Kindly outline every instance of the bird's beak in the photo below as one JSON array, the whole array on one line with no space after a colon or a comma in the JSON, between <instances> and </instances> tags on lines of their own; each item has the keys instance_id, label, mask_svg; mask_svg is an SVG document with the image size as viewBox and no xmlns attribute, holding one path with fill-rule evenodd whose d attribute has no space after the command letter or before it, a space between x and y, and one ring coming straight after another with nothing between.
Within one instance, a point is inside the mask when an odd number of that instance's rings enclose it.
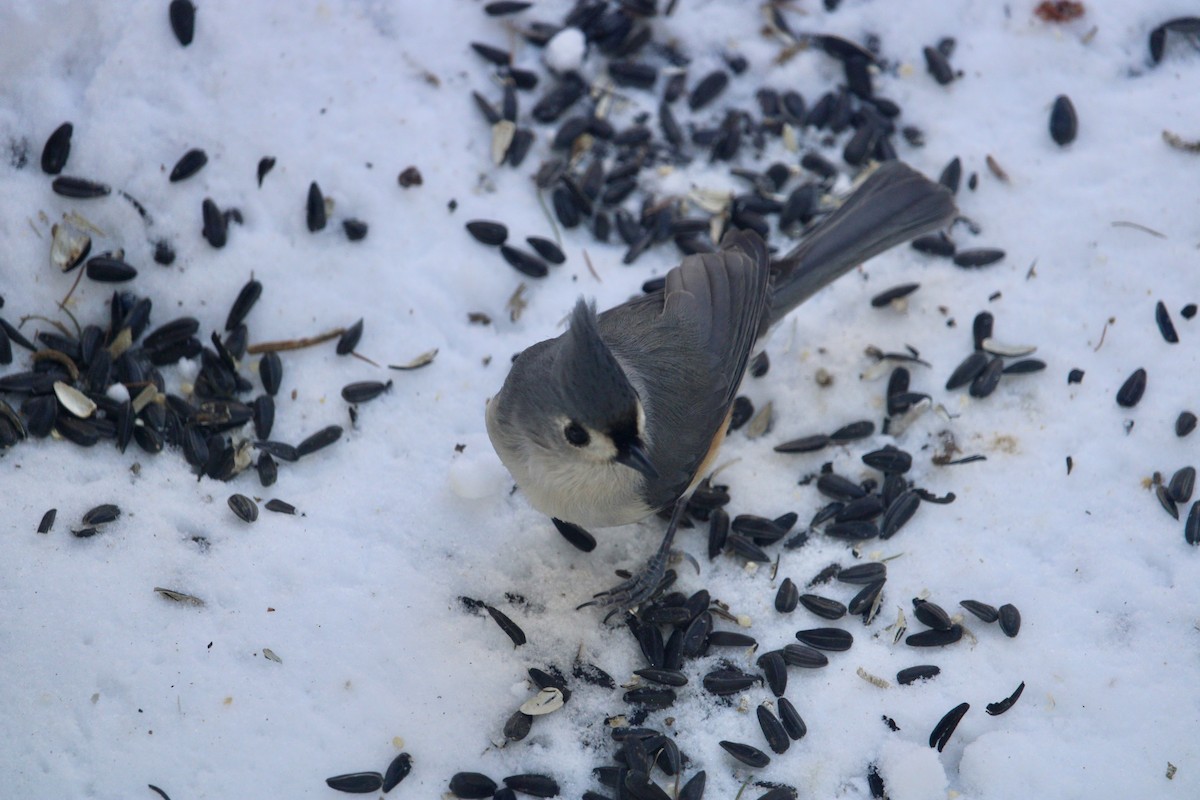
<instances>
[{"instance_id":1,"label":"bird's beak","mask_svg":"<svg viewBox=\"0 0 1200 800\"><path fill-rule=\"evenodd\" d=\"M644 447L640 440L636 440L620 448L616 457L616 462L631 468L652 479L656 479L660 476L652 464Z\"/></svg>"}]
</instances>

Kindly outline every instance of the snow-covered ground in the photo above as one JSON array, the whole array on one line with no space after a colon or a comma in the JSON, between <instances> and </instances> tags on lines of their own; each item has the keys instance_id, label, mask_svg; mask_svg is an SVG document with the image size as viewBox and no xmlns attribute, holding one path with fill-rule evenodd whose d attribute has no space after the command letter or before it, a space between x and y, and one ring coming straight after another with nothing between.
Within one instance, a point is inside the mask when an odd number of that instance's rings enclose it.
<instances>
[{"instance_id":1,"label":"snow-covered ground","mask_svg":"<svg viewBox=\"0 0 1200 800\"><path fill-rule=\"evenodd\" d=\"M569 798L599 787L590 770L612 761L606 718L631 710L615 692L575 680L565 709L537 719L528 739L501 748L503 721L532 693L525 670L593 662L624 684L645 661L628 630L576 605L648 556L662 531L658 520L599 532L594 553L577 552L513 488L484 435L483 410L515 352L556 333L580 294L612 306L679 261L669 242L622 266L623 246L596 243L583 227L561 233L567 262L541 281L525 279L462 229L473 218L504 221L514 237L555 236L530 181L555 127L537 126L539 140L521 169L491 164L491 135L470 95L501 96L470 41L515 48L518 64L543 76L537 91L520 95L522 122L549 79L536 50L469 1L202 2L191 46L182 48L168 25L167 3L8 0L0 10L0 315L30 336L68 318L57 306L76 278L49 266L50 225L75 210L98 228L93 251L121 248L140 274L127 288L154 301L151 328L182 315L197 316L205 343L252 275L265 289L248 319L251 343L302 337L366 320L359 353L381 364L400 364L436 347L434 363L411 373L386 370L322 346L286 353L273 439L294 443L330 423L346 426L341 442L280 469L279 483L264 490L251 469L228 484L195 477L180 454L29 439L0 456L0 772L7 798L152 798L151 783L175 798L334 797L325 777L385 767L401 750L413 754L413 773L389 796L438 797L456 771L552 774ZM820 536L756 570L729 554L708 562L703 525L678 542L701 561L702 575L681 564L679 589L705 589L747 620L762 652L794 641L794 631L833 623L853 632L856 644L821 670L791 670L788 693L810 732L762 771L747 769L717 746L723 738L766 748L753 711L771 693L757 686L722 704L699 685L721 656L754 672L754 654L734 649L690 663L678 703L645 723L669 733L708 782L707 797L733 798L747 779L791 784L804 797L868 797L867 765L876 764L891 798L1200 797L1200 556L1156 500L1150 478L1197 462L1197 438L1174 435L1180 410L1200 411L1200 323L1179 313L1200 298L1200 155L1167 146L1162 131L1200 139L1200 51L1174 34L1159 65L1152 64L1146 39L1160 22L1195 11L1189 2L1088 3L1084 18L1060 25L1039 21L1031 3L844 1L834 13L811 1L784 8L795 30L878 40L890 65L874 82L925 135L920 149L895 136L900 157L934 178L957 155L965 168L958 206L982 231L954 227L959 245L1004 248L1002 262L973 271L899 247L812 299L769 339L770 373L742 387L757 408L773 402L774 429L759 440L734 432L720 455L733 513L799 514L802 526L825 501L800 479L824 465L861 480L861 454L890 443L914 453L913 481L955 503L925 506L894 539L864 545L863 559L889 559L883 607L873 624L774 611L778 581L805 583L828 563L856 561L846 544ZM710 108L683 117L715 125L726 106L754 110L758 87L795 88L810 102L843 79L838 61L809 49L780 64L757 3L682 0L651 27L691 58L690 84L736 51L751 65ZM931 367L913 366L913 387L939 405L906 431L802 456L774 453L774 444L860 419L882 420L886 376L864 352L869 345L896 352L911 344ZM971 346L971 320L987 309L1002 343L1036 345L1046 371L1004 379L986 400L942 388ZM957 615L962 598L1018 606L1024 623L1015 639L967 614L964 641L928 652L892 640L899 609L918 631L909 598L926 595ZM152 222L119 197L75 201L54 194L38 163L44 140L64 120L75 126L66 174L103 181L139 199ZM746 188L698 147L693 163L657 177L660 193ZM107 325L112 287L83 279L68 308L80 324ZM203 198L243 214L219 251L200 237ZM237 519L225 502L232 492L293 502L300 516L263 512L253 525ZM959 79L942 87L927 74L921 49L951 36ZM1061 148L1047 134L1052 102L1069 95L1079 115L1078 139ZM350 416L339 389L354 380L392 380L392 391ZM518 649L486 614L466 610L460 596L486 600L514 619L529 637ZM85 510L115 502L123 514L91 539L71 536ZM334 204L326 230L307 230L304 199L313 180ZM941 754L927 745L936 721L962 701L972 706ZM186 182L167 182L173 163L193 146L208 152L208 166ZM922 284L901 308L871 308L870 296L908 280ZM1126 410L1113 398L1136 367L1149 373L1143 401ZM899 687L894 673L922 662L942 668L936 679ZM511 20L561 21L570 4L545 1ZM939 467L930 459L951 440L976 463ZM776 142L760 161L746 148L745 167L799 159ZM1163 300L1181 341L1165 343L1153 311ZM1025 695L1002 717L983 712L1024 681ZM340 228L347 216L370 223L367 239L351 243ZM153 263L154 242L167 238L178 254L169 268ZM197 366L164 369L172 392L194 377ZM859 588L835 582L812 590L847 602ZM527 306L514 322L505 305L523 279ZM203 608L169 601L155 586L201 597ZM29 368L31 354L19 348L0 376ZM401 189L397 173L417 166L423 183ZM255 165L266 155L278 163L258 187ZM59 510L49 534L35 533L46 509ZM839 165L845 133L821 151ZM663 79L653 93L627 91L653 111ZM602 58L590 53L583 72L596 78ZM1009 178L1001 182L984 162L989 154Z\"/></svg>"}]
</instances>

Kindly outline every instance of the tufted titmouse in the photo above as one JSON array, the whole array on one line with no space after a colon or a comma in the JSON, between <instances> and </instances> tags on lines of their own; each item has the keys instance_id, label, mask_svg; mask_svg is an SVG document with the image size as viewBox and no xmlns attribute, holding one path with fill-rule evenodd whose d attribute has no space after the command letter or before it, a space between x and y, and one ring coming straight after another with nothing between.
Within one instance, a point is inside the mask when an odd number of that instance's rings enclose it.
<instances>
[{"instance_id":1,"label":"tufted titmouse","mask_svg":"<svg viewBox=\"0 0 1200 800\"><path fill-rule=\"evenodd\" d=\"M724 237L720 252L687 256L667 274L664 288L600 313L581 299L572 312L567 332L529 347L516 358L502 388L486 407L487 430L496 451L534 507L550 516L591 528L631 524L676 503L676 512L661 547L647 571L610 592L602 602L631 606L647 598L661 578L684 497L705 473L725 435L732 405L755 342L774 324L811 295L858 264L895 245L947 223L956 211L950 193L897 160L884 163L786 257L771 264L763 241L753 232L733 230Z\"/></svg>"}]
</instances>

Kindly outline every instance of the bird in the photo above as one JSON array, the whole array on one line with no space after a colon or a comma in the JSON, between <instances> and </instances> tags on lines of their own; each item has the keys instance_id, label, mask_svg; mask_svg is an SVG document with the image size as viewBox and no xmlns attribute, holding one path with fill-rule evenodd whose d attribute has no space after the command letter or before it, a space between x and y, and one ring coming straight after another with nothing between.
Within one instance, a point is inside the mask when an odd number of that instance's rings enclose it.
<instances>
[{"instance_id":1,"label":"bird","mask_svg":"<svg viewBox=\"0 0 1200 800\"><path fill-rule=\"evenodd\" d=\"M500 391L487 402L486 428L495 451L533 507L553 518L588 528L628 525L664 510L673 511L666 535L644 570L588 603L632 608L650 597L662 578L687 495L705 475L724 439L737 391L755 346L775 324L817 291L857 265L899 243L944 226L957 214L951 193L902 162L885 161L783 258L772 261L763 240L753 231L733 229L726 233L717 252L688 255L667 274L663 287L597 314L594 304L580 298L570 313L568 329L559 336L534 344L516 356Z\"/></svg>"}]
</instances>

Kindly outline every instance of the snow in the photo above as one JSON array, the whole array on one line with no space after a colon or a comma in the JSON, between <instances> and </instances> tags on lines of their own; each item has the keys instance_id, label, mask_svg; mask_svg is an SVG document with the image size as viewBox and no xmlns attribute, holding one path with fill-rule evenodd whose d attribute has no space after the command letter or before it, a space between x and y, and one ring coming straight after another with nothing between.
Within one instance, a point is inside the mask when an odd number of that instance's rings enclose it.
<instances>
[{"instance_id":1,"label":"snow","mask_svg":"<svg viewBox=\"0 0 1200 800\"><path fill-rule=\"evenodd\" d=\"M152 797L148 783L178 800L245 796L334 797L324 778L358 770L383 770L401 750L413 753L414 771L390 797L431 797L458 771L548 773L563 784L563 797L600 789L590 769L612 761L605 718L628 710L620 695L571 679L572 700L560 711L537 718L529 739L501 748L503 721L535 692L524 672L553 664L568 672L578 653L625 684L644 660L625 628L574 607L650 554L662 527L657 521L598 532L594 553L574 550L526 503L491 452L482 422L512 354L557 332L580 293L603 309L678 262L669 244L651 250L631 267L580 228L562 234L568 263L529 283L518 320L505 307L522 278L462 225L473 218L505 221L515 240L553 236L528 176L546 154L548 131L521 168L493 167L490 134L469 93L500 97L471 41L515 48L518 65L543 73L541 87L520 97L522 121L547 82L540 53L471 2L202 3L193 44L183 49L169 31L165 3L8 0L0 9L0 144L27 142L29 164L0 159L0 316L67 321L57 306L75 279L49 265L50 225L73 209L105 232L92 252L121 247L140 272L130 289L155 301L152 326L186 313L220 331L232 299L251 276L265 286L248 320L252 343L313 335L366 319L360 353L382 364L400 364L437 347L432 366L403 373L335 355L331 344L284 354L274 439L294 443L329 424L346 427L342 441L295 464L261 488L251 471L228 484L196 479L180 455L30 439L0 456L0 774L8 797ZM958 192L961 211L983 228L974 238L959 225L954 236L965 246L997 246L1008 252L1001 263L975 271L897 247L813 298L772 335L770 372L742 389L776 414L772 433L751 441L742 432L722 450L733 512L808 518L823 502L811 485L797 485L827 462L844 475L866 477L858 456L893 440L882 434L844 448L787 456L776 443L859 419L882 419L886 370L874 379L865 348L914 346L931 368L913 367L913 390L930 393L946 413L929 412L893 443L914 454L913 480L936 494L956 493L950 506L925 505L897 537L863 547L863 558L889 558L885 606L868 629L856 618L827 623L804 611L781 615L772 598L785 575L802 585L827 563L854 560L847 545L821 537L781 555L778 576L727 555L709 563L702 528L678 543L701 561L701 575L681 563L680 589L709 588L767 649L793 641L794 630L833 624L853 631L856 644L821 670L790 670L788 694L810 729L785 755L752 772L718 746L722 738L765 747L753 714L766 689L750 689L728 707L699 688L701 676L722 657L754 671L753 656L733 649L687 665L690 685L647 723L670 732L691 762L683 778L704 768L708 797L733 797L748 777L797 786L801 797L866 798L868 764L876 763L893 798L1200 797L1200 557L1147 488L1152 473L1196 464L1196 436L1176 438L1173 423L1182 410L1199 411L1197 323L1178 314L1199 299L1196 155L1167 147L1162 131L1200 137L1200 107L1194 101L1200 53L1174 35L1153 67L1148 32L1193 4L1088 4L1084 19L1056 26L1037 21L1032 3L844 2L834 13L808 2L787 13L795 28L881 43L904 66L875 84L903 108L902 123L921 127L927 144L899 156L934 178L954 155L979 183ZM699 116L719 121L722 106L755 108L753 94L762 84L799 90L810 101L842 79L837 61L811 50L778 65L756 4L685 0L653 26L692 56L691 83L737 51L751 64L721 98ZM1049 367L978 400L941 388L953 367L969 352L971 319L982 309L996 314L996 339L1034 345ZM966 598L1016 604L1024 621L1018 638L966 615L964 641L930 652L895 644L887 628L910 598L926 594L951 612ZM76 128L65 174L101 180L136 197L153 223L116 195L103 200L66 200L37 168L42 142L69 119ZM661 179L663 191L738 187L704 156ZM200 236L200 202L239 208L228 246L216 251ZM299 507L295 517L262 511L256 523L241 523L225 503L231 493L283 498ZM106 324L111 287L82 280L70 311L83 323ZM353 380L395 380L354 424L337 392ZM925 71L921 50L946 35L962 78L939 87ZM1049 139L1049 107L1066 93L1079 112L1077 140L1065 148ZM529 636L517 649L485 613L467 614L459 596L483 599L514 619ZM932 726L960 701L972 705L942 754L926 746ZM310 234L303 213L309 182L334 202L329 227ZM123 509L93 538L70 535L87 509L108 501ZM189 180L167 183L172 164L191 146L207 150L209 163ZM939 468L930 461L947 436L986 461ZM902 309L869 307L869 297L898 282L921 284ZM1120 383L1138 366L1150 376L1137 408L1113 401ZM942 674L911 686L897 686L897 670L932 662ZM1165 343L1153 323L1160 298L1171 312L1182 342ZM570 4L542 1L516 19L561 20ZM165 237L179 254L166 268L152 263L153 242ZM340 230L347 216L371 225L365 241L353 243ZM171 603L152 590L165 587L204 599L203 607ZM1006 697L1023 680L1016 707L997 718L986 705ZM847 602L859 587L830 583L813 591ZM195 375L196 363L165 371L175 390ZM418 167L423 185L401 189L399 171ZM261 157L278 163L258 188L254 170ZM43 512L57 507L54 529L35 533ZM1000 182L984 163L990 153L1010 178ZM585 55L586 77L599 75L597 55ZM880 689L857 674L859 668L892 684ZM844 135L823 153L839 164ZM1085 371L1082 384L1067 385L1071 368ZM485 312L489 325L468 322L468 312ZM28 353L0 374L28 368Z\"/></svg>"}]
</instances>

